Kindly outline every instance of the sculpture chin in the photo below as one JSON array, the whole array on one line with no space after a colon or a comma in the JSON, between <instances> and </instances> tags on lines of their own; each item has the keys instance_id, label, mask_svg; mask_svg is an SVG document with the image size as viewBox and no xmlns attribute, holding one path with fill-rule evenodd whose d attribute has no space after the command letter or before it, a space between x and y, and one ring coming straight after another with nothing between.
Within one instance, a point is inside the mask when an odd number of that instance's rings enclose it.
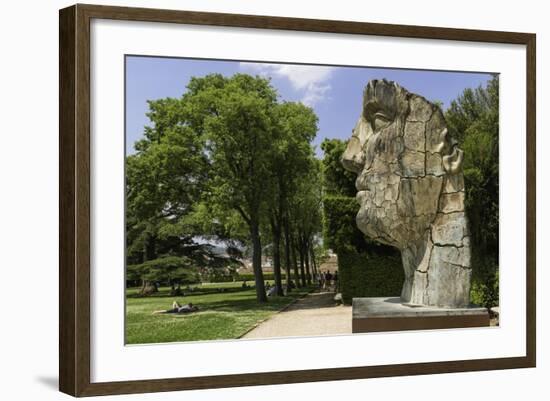
<instances>
[{"instance_id":1,"label":"sculpture chin","mask_svg":"<svg viewBox=\"0 0 550 401\"><path fill-rule=\"evenodd\" d=\"M376 237L377 235L375 228L376 226L375 222L376 218L376 214L374 212L373 203L369 191L363 190L357 192L356 199L360 206L359 210L356 216L356 223L358 228L366 235L372 238Z\"/></svg>"},{"instance_id":2,"label":"sculpture chin","mask_svg":"<svg viewBox=\"0 0 550 401\"><path fill-rule=\"evenodd\" d=\"M398 248L398 244L388 235L390 228L385 226L386 222L382 219L378 218L374 210L370 205L361 204L359 211L356 216L356 222L358 229L368 237L386 245L394 246Z\"/></svg>"}]
</instances>

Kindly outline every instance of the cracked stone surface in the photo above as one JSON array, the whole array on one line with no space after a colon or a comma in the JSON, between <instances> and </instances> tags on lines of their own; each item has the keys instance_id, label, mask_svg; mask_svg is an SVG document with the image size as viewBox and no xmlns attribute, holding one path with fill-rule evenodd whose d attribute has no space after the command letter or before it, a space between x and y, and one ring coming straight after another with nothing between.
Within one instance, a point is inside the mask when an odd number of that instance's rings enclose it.
<instances>
[{"instance_id":1,"label":"cracked stone surface","mask_svg":"<svg viewBox=\"0 0 550 401\"><path fill-rule=\"evenodd\" d=\"M446 123L440 108L418 95L410 92L396 83L384 80L371 80L364 89L362 112L353 131L342 160L344 167L357 173L357 199L360 205L356 220L359 229L368 236L378 241L398 248L401 252L405 276L401 297L402 302L415 305L460 308L469 306L471 270L468 223L464 210L464 181L462 169L463 153L448 133Z\"/></svg>"}]
</instances>

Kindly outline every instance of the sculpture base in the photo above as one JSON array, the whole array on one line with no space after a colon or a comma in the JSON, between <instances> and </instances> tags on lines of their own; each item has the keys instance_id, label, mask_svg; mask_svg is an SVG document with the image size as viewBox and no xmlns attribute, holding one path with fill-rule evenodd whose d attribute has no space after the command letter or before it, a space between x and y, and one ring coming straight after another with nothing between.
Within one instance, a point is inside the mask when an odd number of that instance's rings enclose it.
<instances>
[{"instance_id":1,"label":"sculpture base","mask_svg":"<svg viewBox=\"0 0 550 401\"><path fill-rule=\"evenodd\" d=\"M445 308L418 306L408 306L402 303L400 298L354 298L352 306L352 333L359 333L389 331L439 329L477 327L490 326L489 314L486 308L475 307L463 308Z\"/></svg>"}]
</instances>

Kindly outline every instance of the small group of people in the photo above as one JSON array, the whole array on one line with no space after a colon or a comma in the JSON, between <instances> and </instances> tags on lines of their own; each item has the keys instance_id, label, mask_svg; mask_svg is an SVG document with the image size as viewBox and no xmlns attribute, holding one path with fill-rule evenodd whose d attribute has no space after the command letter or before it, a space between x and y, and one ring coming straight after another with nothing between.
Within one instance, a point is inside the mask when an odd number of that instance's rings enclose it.
<instances>
[{"instance_id":1,"label":"small group of people","mask_svg":"<svg viewBox=\"0 0 550 401\"><path fill-rule=\"evenodd\" d=\"M320 272L319 277L319 285L321 289L338 291L338 271L337 271L333 274L328 270L323 273L324 272Z\"/></svg>"}]
</instances>

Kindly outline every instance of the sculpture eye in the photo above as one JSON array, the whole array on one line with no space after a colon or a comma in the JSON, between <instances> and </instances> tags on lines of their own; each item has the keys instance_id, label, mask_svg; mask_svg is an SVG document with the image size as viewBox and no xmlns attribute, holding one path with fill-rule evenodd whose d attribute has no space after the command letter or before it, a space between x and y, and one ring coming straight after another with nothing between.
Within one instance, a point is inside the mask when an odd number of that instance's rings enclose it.
<instances>
[{"instance_id":1,"label":"sculpture eye","mask_svg":"<svg viewBox=\"0 0 550 401\"><path fill-rule=\"evenodd\" d=\"M385 114L379 112L374 115L374 127L373 127L375 131L378 130L382 129L390 125L391 121Z\"/></svg>"}]
</instances>

